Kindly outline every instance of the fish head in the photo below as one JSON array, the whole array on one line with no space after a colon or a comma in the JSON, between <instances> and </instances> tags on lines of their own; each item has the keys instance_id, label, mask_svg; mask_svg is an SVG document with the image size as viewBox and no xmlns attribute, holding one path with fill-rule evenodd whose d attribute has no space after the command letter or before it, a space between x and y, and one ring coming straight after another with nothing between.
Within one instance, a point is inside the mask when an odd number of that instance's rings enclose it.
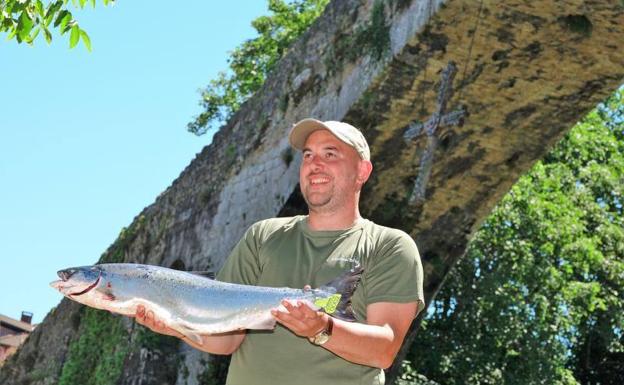
<instances>
[{"instance_id":1,"label":"fish head","mask_svg":"<svg viewBox=\"0 0 624 385\"><path fill-rule=\"evenodd\" d=\"M76 297L82 296L92 291L101 283L103 272L97 265L93 266L76 267L64 269L56 272L60 279L49 284L66 296L74 300L78 300Z\"/></svg>"}]
</instances>

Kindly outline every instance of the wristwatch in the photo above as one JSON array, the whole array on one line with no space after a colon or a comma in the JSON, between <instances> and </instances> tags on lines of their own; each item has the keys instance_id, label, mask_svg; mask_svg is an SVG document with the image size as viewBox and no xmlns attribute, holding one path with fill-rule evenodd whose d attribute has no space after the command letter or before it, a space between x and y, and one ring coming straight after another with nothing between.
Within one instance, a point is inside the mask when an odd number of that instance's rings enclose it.
<instances>
[{"instance_id":1,"label":"wristwatch","mask_svg":"<svg viewBox=\"0 0 624 385\"><path fill-rule=\"evenodd\" d=\"M333 318L330 316L328 316L328 323L325 329L321 331L317 334L308 338L310 342L316 345L322 345L326 343L330 338L332 334L333 326Z\"/></svg>"}]
</instances>

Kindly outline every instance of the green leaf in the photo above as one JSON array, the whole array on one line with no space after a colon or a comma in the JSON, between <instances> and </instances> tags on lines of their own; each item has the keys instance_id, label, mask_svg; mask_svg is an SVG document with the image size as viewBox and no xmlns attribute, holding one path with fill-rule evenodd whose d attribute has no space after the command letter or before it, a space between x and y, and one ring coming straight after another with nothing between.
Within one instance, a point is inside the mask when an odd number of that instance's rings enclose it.
<instances>
[{"instance_id":1,"label":"green leaf","mask_svg":"<svg viewBox=\"0 0 624 385\"><path fill-rule=\"evenodd\" d=\"M79 0L80 6L82 8L84 8L85 4L86 4L87 0Z\"/></svg>"},{"instance_id":2,"label":"green leaf","mask_svg":"<svg viewBox=\"0 0 624 385\"><path fill-rule=\"evenodd\" d=\"M47 28L44 27L44 36L48 44L50 44L52 40L52 36L50 32Z\"/></svg>"},{"instance_id":3,"label":"green leaf","mask_svg":"<svg viewBox=\"0 0 624 385\"><path fill-rule=\"evenodd\" d=\"M27 43L32 45L33 42L40 32L40 27L36 27L36 28L33 34L29 36L26 40Z\"/></svg>"},{"instance_id":4,"label":"green leaf","mask_svg":"<svg viewBox=\"0 0 624 385\"><path fill-rule=\"evenodd\" d=\"M44 18L45 14L43 3L42 4L41 0L37 0L36 4L35 5L38 15Z\"/></svg>"},{"instance_id":5,"label":"green leaf","mask_svg":"<svg viewBox=\"0 0 624 385\"><path fill-rule=\"evenodd\" d=\"M48 27L50 25L54 18L54 17L53 13L52 15L46 15L43 23L45 27Z\"/></svg>"},{"instance_id":6,"label":"green leaf","mask_svg":"<svg viewBox=\"0 0 624 385\"><path fill-rule=\"evenodd\" d=\"M13 28L7 37L7 40L11 40L12 39L16 36L17 32L17 29L15 28Z\"/></svg>"},{"instance_id":7,"label":"green leaf","mask_svg":"<svg viewBox=\"0 0 624 385\"><path fill-rule=\"evenodd\" d=\"M95 0L90 0L90 2L93 8L95 8L96 2Z\"/></svg>"},{"instance_id":8,"label":"green leaf","mask_svg":"<svg viewBox=\"0 0 624 385\"><path fill-rule=\"evenodd\" d=\"M26 12L22 12L18 21L17 30L17 36L20 42L27 39L33 27L34 23L29 17Z\"/></svg>"},{"instance_id":9,"label":"green leaf","mask_svg":"<svg viewBox=\"0 0 624 385\"><path fill-rule=\"evenodd\" d=\"M82 40L89 52L91 52L91 44L90 39L88 35L84 30L80 30L80 33Z\"/></svg>"},{"instance_id":10,"label":"green leaf","mask_svg":"<svg viewBox=\"0 0 624 385\"><path fill-rule=\"evenodd\" d=\"M72 20L72 16L71 13L67 12L67 13L60 22L60 25L59 30L60 30L62 34L66 32L68 28L67 27L71 20Z\"/></svg>"},{"instance_id":11,"label":"green leaf","mask_svg":"<svg viewBox=\"0 0 624 385\"><path fill-rule=\"evenodd\" d=\"M36 19L37 13L36 15L36 10L34 7L30 6L30 3L28 3L29 7L28 5L24 10L27 14L30 19L34 21Z\"/></svg>"},{"instance_id":12,"label":"green leaf","mask_svg":"<svg viewBox=\"0 0 624 385\"><path fill-rule=\"evenodd\" d=\"M71 26L70 44L69 49L74 48L78 42L80 37L80 29L79 27L76 23L72 28Z\"/></svg>"},{"instance_id":13,"label":"green leaf","mask_svg":"<svg viewBox=\"0 0 624 385\"><path fill-rule=\"evenodd\" d=\"M48 9L45 16L46 20L49 18L53 18L55 14L59 11L63 4L63 0L57 0L56 2L52 3L48 6Z\"/></svg>"},{"instance_id":14,"label":"green leaf","mask_svg":"<svg viewBox=\"0 0 624 385\"><path fill-rule=\"evenodd\" d=\"M77 21L72 19L67 24L63 29L60 29L61 34L65 34L67 32L71 30L71 28L75 26L76 25L78 25Z\"/></svg>"},{"instance_id":15,"label":"green leaf","mask_svg":"<svg viewBox=\"0 0 624 385\"><path fill-rule=\"evenodd\" d=\"M59 12L56 18L54 23L54 27L58 27L66 16L71 13L68 12L70 11L64 10L60 12Z\"/></svg>"}]
</instances>

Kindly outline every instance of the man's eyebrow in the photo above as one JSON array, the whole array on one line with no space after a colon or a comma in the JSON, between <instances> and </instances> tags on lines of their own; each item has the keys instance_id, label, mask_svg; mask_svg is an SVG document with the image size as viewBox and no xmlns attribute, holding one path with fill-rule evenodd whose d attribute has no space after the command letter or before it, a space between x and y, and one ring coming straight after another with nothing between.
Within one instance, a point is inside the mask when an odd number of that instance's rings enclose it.
<instances>
[{"instance_id":1,"label":"man's eyebrow","mask_svg":"<svg viewBox=\"0 0 624 385\"><path fill-rule=\"evenodd\" d=\"M324 150L330 150L339 151L338 147L333 145L328 145L322 148ZM304 147L301 152L312 151L311 148L307 147Z\"/></svg>"}]
</instances>

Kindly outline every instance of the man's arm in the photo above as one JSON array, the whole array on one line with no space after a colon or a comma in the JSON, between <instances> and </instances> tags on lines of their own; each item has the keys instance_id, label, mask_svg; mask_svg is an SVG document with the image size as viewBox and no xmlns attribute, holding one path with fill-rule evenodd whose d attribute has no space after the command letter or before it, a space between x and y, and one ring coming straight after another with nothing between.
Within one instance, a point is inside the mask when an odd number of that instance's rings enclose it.
<instances>
[{"instance_id":1,"label":"man's arm","mask_svg":"<svg viewBox=\"0 0 624 385\"><path fill-rule=\"evenodd\" d=\"M246 331L238 331L227 333L211 335L202 335L202 344L199 344L187 338L182 334L175 330L165 325L162 321L155 318L153 311L147 310L142 306L139 306L135 317L136 322L148 328L157 333L177 337L191 346L202 351L214 354L226 355L231 354L236 351L246 336Z\"/></svg>"},{"instance_id":2,"label":"man's arm","mask_svg":"<svg viewBox=\"0 0 624 385\"><path fill-rule=\"evenodd\" d=\"M367 324L353 323L335 319L331 338L322 347L349 361L360 364L384 369L390 367L416 314L418 306L417 302L403 303L380 302L367 305ZM325 329L328 323L328 314L311 310L305 303L299 302L296 306L284 301L283 304L289 312L273 311L274 315L279 322L301 337L311 337Z\"/></svg>"}]
</instances>

